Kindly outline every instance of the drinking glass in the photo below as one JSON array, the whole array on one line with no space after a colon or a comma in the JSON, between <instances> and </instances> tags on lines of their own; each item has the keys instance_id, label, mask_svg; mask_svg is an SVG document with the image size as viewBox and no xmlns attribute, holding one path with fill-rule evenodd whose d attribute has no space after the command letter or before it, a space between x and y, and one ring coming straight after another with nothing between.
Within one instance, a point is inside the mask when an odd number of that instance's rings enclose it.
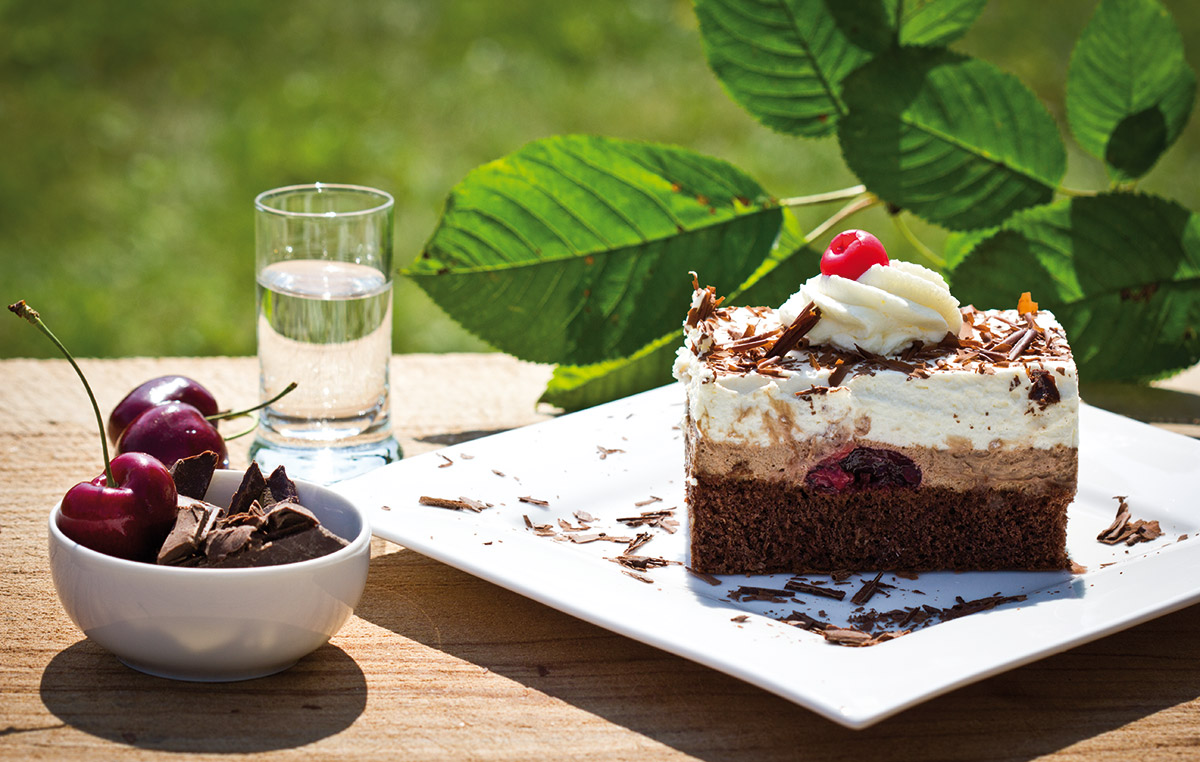
<instances>
[{"instance_id":1,"label":"drinking glass","mask_svg":"<svg viewBox=\"0 0 1200 762\"><path fill-rule=\"evenodd\" d=\"M392 330L392 268L393 198L384 191L353 185L316 183L278 188L261 193L255 200L256 236L257 332L261 400L271 399L293 381L298 387L264 409L250 456L266 471L283 464L292 476L327 485L400 458L400 447L391 434L389 411L389 370Z\"/></svg>"}]
</instances>

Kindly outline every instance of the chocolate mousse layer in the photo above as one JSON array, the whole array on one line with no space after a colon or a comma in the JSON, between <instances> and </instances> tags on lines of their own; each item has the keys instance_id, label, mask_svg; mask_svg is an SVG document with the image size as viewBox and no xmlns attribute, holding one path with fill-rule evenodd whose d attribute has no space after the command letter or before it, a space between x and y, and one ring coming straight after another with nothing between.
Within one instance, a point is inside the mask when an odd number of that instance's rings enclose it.
<instances>
[{"instance_id":1,"label":"chocolate mousse layer","mask_svg":"<svg viewBox=\"0 0 1200 762\"><path fill-rule=\"evenodd\" d=\"M1047 448L997 446L993 449L983 450L971 447L969 443L952 443L948 448L904 447L869 439L844 436L826 437L777 443L766 447L744 446L704 439L689 421L685 438L688 473L713 478L758 479L770 482L802 482L808 473L831 459L837 459L860 447L896 453L913 463L920 473L922 487L944 487L955 492L973 488L997 488L1025 492L1044 492L1051 489L1076 489L1078 449L1059 445Z\"/></svg>"}]
</instances>

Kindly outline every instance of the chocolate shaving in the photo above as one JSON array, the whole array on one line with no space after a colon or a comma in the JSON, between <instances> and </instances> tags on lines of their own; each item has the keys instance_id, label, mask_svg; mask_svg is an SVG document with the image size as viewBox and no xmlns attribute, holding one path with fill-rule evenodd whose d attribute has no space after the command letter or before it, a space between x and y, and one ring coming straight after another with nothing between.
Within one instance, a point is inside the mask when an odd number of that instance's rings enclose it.
<instances>
[{"instance_id":1,"label":"chocolate shaving","mask_svg":"<svg viewBox=\"0 0 1200 762\"><path fill-rule=\"evenodd\" d=\"M574 534L568 535L568 539L573 543L584 544L600 541L606 541L622 543L631 543L633 538L609 535L603 531L598 533L582 534Z\"/></svg>"},{"instance_id":2,"label":"chocolate shaving","mask_svg":"<svg viewBox=\"0 0 1200 762\"><path fill-rule=\"evenodd\" d=\"M796 579L790 579L784 586L787 591L809 594L827 598L835 599L840 601L844 599L846 594L845 590L837 590L818 586Z\"/></svg>"},{"instance_id":3,"label":"chocolate shaving","mask_svg":"<svg viewBox=\"0 0 1200 762\"><path fill-rule=\"evenodd\" d=\"M454 465L454 461L450 458L444 454L438 453L439 457L443 458L446 461L443 463L438 465L438 468L445 468Z\"/></svg>"},{"instance_id":4,"label":"chocolate shaving","mask_svg":"<svg viewBox=\"0 0 1200 762\"><path fill-rule=\"evenodd\" d=\"M948 621L972 614L993 609L1000 605L1027 600L1025 595L1004 596L999 594L966 602L960 597L956 597L956 604L948 609L942 610L941 615L943 621Z\"/></svg>"},{"instance_id":5,"label":"chocolate shaving","mask_svg":"<svg viewBox=\"0 0 1200 762\"><path fill-rule=\"evenodd\" d=\"M621 569L622 573L644 583L653 584L654 580L648 576L626 569Z\"/></svg>"},{"instance_id":6,"label":"chocolate shaving","mask_svg":"<svg viewBox=\"0 0 1200 762\"><path fill-rule=\"evenodd\" d=\"M883 573L881 570L872 580L864 582L862 586L851 599L851 603L857 605L864 605L881 589L881 578Z\"/></svg>"},{"instance_id":7,"label":"chocolate shaving","mask_svg":"<svg viewBox=\"0 0 1200 762\"><path fill-rule=\"evenodd\" d=\"M775 603L780 603L790 600L791 594L788 590L742 585L728 593L731 599L737 601L765 601Z\"/></svg>"},{"instance_id":8,"label":"chocolate shaving","mask_svg":"<svg viewBox=\"0 0 1200 762\"><path fill-rule=\"evenodd\" d=\"M463 497L456 499L441 498L428 496L420 496L418 502L422 505L437 507L455 510L463 510L478 513L488 508L493 507L492 504Z\"/></svg>"},{"instance_id":9,"label":"chocolate shaving","mask_svg":"<svg viewBox=\"0 0 1200 762\"><path fill-rule=\"evenodd\" d=\"M531 497L532 496L522 496L517 498L521 502L535 505L543 507L547 507L551 504L548 501Z\"/></svg>"},{"instance_id":10,"label":"chocolate shaving","mask_svg":"<svg viewBox=\"0 0 1200 762\"><path fill-rule=\"evenodd\" d=\"M801 312L792 323L766 352L766 358L777 357L781 358L793 349L800 341L816 324L820 320L821 310L811 301Z\"/></svg>"},{"instance_id":11,"label":"chocolate shaving","mask_svg":"<svg viewBox=\"0 0 1200 762\"><path fill-rule=\"evenodd\" d=\"M609 559L625 567L641 571L644 571L655 568L660 568L680 563L657 557L634 555L625 553L614 558Z\"/></svg>"},{"instance_id":12,"label":"chocolate shaving","mask_svg":"<svg viewBox=\"0 0 1200 762\"><path fill-rule=\"evenodd\" d=\"M678 522L673 519L674 508L643 512L640 516L616 518L616 521L632 528L644 525L661 528L672 534L678 529Z\"/></svg>"},{"instance_id":13,"label":"chocolate shaving","mask_svg":"<svg viewBox=\"0 0 1200 762\"><path fill-rule=\"evenodd\" d=\"M860 647L868 645L873 638L870 634L856 629L831 626L820 631L826 641L834 644L855 647Z\"/></svg>"},{"instance_id":14,"label":"chocolate shaving","mask_svg":"<svg viewBox=\"0 0 1200 762\"><path fill-rule=\"evenodd\" d=\"M831 625L821 621L803 612L793 610L791 614L779 621L807 630L825 629Z\"/></svg>"},{"instance_id":15,"label":"chocolate shaving","mask_svg":"<svg viewBox=\"0 0 1200 762\"><path fill-rule=\"evenodd\" d=\"M698 571L690 567L684 567L691 574L706 582L712 586L717 586L721 584L721 580L713 575L703 572Z\"/></svg>"},{"instance_id":16,"label":"chocolate shaving","mask_svg":"<svg viewBox=\"0 0 1200 762\"><path fill-rule=\"evenodd\" d=\"M724 297L716 298L715 293L715 287L709 286L702 290L698 286L698 276L695 272L691 272L694 292L693 305L688 311L686 321L687 327L692 328L696 326L713 315L717 307L724 301Z\"/></svg>"},{"instance_id":17,"label":"chocolate shaving","mask_svg":"<svg viewBox=\"0 0 1200 762\"><path fill-rule=\"evenodd\" d=\"M1139 519L1133 520L1127 501L1127 496L1113 496L1119 502L1116 515L1112 523L1096 537L1099 542L1109 545L1114 545L1122 543L1131 546L1141 542L1149 542L1162 536L1163 532L1158 520L1146 521Z\"/></svg>"},{"instance_id":18,"label":"chocolate shaving","mask_svg":"<svg viewBox=\"0 0 1200 762\"><path fill-rule=\"evenodd\" d=\"M1022 331L1006 357L1009 361L1014 360L1023 353L1037 336L1037 331L1027 328Z\"/></svg>"},{"instance_id":19,"label":"chocolate shaving","mask_svg":"<svg viewBox=\"0 0 1200 762\"><path fill-rule=\"evenodd\" d=\"M830 387L835 387L840 386L850 371L852 366L843 359L839 357L834 364L834 369L829 378L828 383Z\"/></svg>"},{"instance_id":20,"label":"chocolate shaving","mask_svg":"<svg viewBox=\"0 0 1200 762\"><path fill-rule=\"evenodd\" d=\"M608 455L619 453L624 453L625 451L621 449L611 448L606 448L602 446L596 446L601 460L606 459Z\"/></svg>"},{"instance_id":21,"label":"chocolate shaving","mask_svg":"<svg viewBox=\"0 0 1200 762\"><path fill-rule=\"evenodd\" d=\"M630 554L644 545L652 539L651 533L641 532L634 539L630 541L628 547L623 552L626 554Z\"/></svg>"}]
</instances>

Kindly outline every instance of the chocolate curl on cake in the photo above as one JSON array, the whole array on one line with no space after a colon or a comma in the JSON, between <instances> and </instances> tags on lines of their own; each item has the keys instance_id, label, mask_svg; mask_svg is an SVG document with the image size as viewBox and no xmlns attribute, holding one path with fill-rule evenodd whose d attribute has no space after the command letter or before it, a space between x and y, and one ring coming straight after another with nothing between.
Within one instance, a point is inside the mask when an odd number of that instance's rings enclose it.
<instances>
[{"instance_id":1,"label":"chocolate curl on cake","mask_svg":"<svg viewBox=\"0 0 1200 762\"><path fill-rule=\"evenodd\" d=\"M781 358L797 346L800 341L819 321L822 311L813 302L809 302L800 314L771 347L766 352L765 358L777 357Z\"/></svg>"},{"instance_id":2,"label":"chocolate curl on cake","mask_svg":"<svg viewBox=\"0 0 1200 762\"><path fill-rule=\"evenodd\" d=\"M686 323L687 327L691 328L696 326L714 314L717 307L723 302L725 297L715 297L715 287L709 286L702 290L698 284L698 275L694 272L689 272L692 278L694 292L693 303L687 314Z\"/></svg>"}]
</instances>

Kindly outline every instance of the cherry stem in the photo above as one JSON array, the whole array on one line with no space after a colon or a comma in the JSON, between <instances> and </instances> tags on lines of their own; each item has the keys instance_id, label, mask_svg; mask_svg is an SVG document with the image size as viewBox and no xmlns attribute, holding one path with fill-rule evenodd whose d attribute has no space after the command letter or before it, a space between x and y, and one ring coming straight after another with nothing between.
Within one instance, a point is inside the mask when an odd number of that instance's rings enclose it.
<instances>
[{"instance_id":1,"label":"cherry stem","mask_svg":"<svg viewBox=\"0 0 1200 762\"><path fill-rule=\"evenodd\" d=\"M778 202L780 206L789 207L794 207L814 205L847 199L854 198L865 193L866 189L864 185L858 185L852 187L823 193L782 199Z\"/></svg>"},{"instance_id":2,"label":"cherry stem","mask_svg":"<svg viewBox=\"0 0 1200 762\"><path fill-rule=\"evenodd\" d=\"M919 239L911 229L900 213L891 215L894 225L902 235L929 263L933 265L935 270L942 271L946 265L945 259L934 252Z\"/></svg>"},{"instance_id":3,"label":"cherry stem","mask_svg":"<svg viewBox=\"0 0 1200 762\"><path fill-rule=\"evenodd\" d=\"M252 433L258 428L259 422L256 417L254 425L242 431L232 435L224 437L225 442L234 440Z\"/></svg>"},{"instance_id":4,"label":"cherry stem","mask_svg":"<svg viewBox=\"0 0 1200 762\"><path fill-rule=\"evenodd\" d=\"M830 217L819 225L806 236L805 240L810 242L822 237L833 227L848 217L882 202L870 192L856 198L841 208Z\"/></svg>"},{"instance_id":5,"label":"cherry stem","mask_svg":"<svg viewBox=\"0 0 1200 762\"><path fill-rule=\"evenodd\" d=\"M27 305L23 299L7 307L10 311L31 323L50 339L66 358L75 371L82 382L89 398L94 412L100 433L106 481L107 485L115 488L117 484L112 472L103 419L97 401L85 376L71 354L62 343L43 323L38 312Z\"/></svg>"},{"instance_id":6,"label":"cherry stem","mask_svg":"<svg viewBox=\"0 0 1200 762\"><path fill-rule=\"evenodd\" d=\"M246 416L254 412L274 403L297 388L297 382L291 382L288 386L272 398L252 407L238 411L223 411L206 417L207 421L212 422Z\"/></svg>"}]
</instances>

